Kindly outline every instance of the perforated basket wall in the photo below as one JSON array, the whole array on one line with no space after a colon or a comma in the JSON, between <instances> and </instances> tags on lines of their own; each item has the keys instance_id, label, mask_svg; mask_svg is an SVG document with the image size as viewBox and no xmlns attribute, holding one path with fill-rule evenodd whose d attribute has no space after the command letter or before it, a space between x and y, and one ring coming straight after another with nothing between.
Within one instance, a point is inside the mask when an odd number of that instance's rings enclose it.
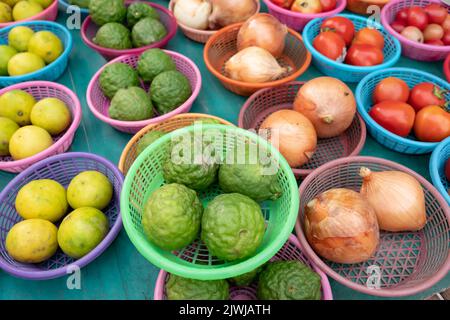
<instances>
[{"instance_id":1,"label":"perforated basket wall","mask_svg":"<svg viewBox=\"0 0 450 320\"><path fill-rule=\"evenodd\" d=\"M445 166L446 162L450 160L450 137L441 142L436 148L433 152L430 161L430 175L432 179L434 185L446 200L450 206L450 181L446 178L445 173Z\"/></svg>"}]
</instances>

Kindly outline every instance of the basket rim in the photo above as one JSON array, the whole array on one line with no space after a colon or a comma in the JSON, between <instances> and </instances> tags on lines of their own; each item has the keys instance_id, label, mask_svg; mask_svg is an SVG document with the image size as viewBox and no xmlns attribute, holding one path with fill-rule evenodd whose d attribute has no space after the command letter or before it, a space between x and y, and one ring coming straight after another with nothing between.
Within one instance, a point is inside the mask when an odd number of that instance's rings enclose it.
<instances>
[{"instance_id":1,"label":"basket rim","mask_svg":"<svg viewBox=\"0 0 450 320\"><path fill-rule=\"evenodd\" d=\"M395 54L389 59L384 61L380 64L371 66L355 66L343 63L337 62L325 56L319 52L315 49L307 35L310 29L315 25L322 22L323 18L317 18L308 22L305 27L302 34L303 35L304 43L307 48L307 50L311 52L312 56L325 62L329 65L339 70L351 72L356 73L365 73L387 68L391 66L397 62L401 55L401 46L399 40L392 35L387 32L383 26L379 23L375 21L372 22L377 28L385 31L387 35L393 42L395 49ZM353 21L358 21L362 22L367 21L370 19L354 14L337 14L336 17L338 16L347 18Z\"/></svg>"},{"instance_id":2,"label":"basket rim","mask_svg":"<svg viewBox=\"0 0 450 320\"><path fill-rule=\"evenodd\" d=\"M202 86L202 79L201 74L196 64L188 57L173 51L161 49L167 54L174 58L186 61L193 69L197 80L197 84L193 90L190 97L182 104L170 112L159 116L144 120L136 121L123 121L114 119L104 115L97 110L96 105L91 97L94 86L96 85L103 70L109 65L126 59L131 57L140 56L142 53L122 55L108 62L99 69L90 80L86 93L86 98L88 106L92 113L100 120L112 126L126 127L131 128L139 128L151 124L158 123L170 117L180 113L180 111L184 110L195 101L199 94Z\"/></svg>"},{"instance_id":3,"label":"basket rim","mask_svg":"<svg viewBox=\"0 0 450 320\"><path fill-rule=\"evenodd\" d=\"M235 264L214 269L202 268L183 265L169 260L158 252L143 235L141 235L136 231L129 212L129 204L128 195L130 194L132 181L136 172L148 156L174 136L188 133L193 131L194 127L187 127L179 129L167 134L160 138L144 150L133 163L125 179L121 195L121 208L123 223L127 234L133 244L140 253L149 261L156 266L171 273L194 279L208 280L229 278L253 270L256 265L260 265L272 258L284 244L291 233L298 215L299 201L297 183L293 173L286 161L279 152L269 143L257 135L241 128L222 125L213 125L209 124L202 127L207 130L212 129L222 132L228 130L233 130L235 134L247 137L258 143L268 150L277 159L280 169L286 173L288 181L288 187L291 193L290 204L291 202L291 210L289 215L280 231L274 240L262 251L246 259Z\"/></svg>"},{"instance_id":4,"label":"basket rim","mask_svg":"<svg viewBox=\"0 0 450 320\"><path fill-rule=\"evenodd\" d=\"M225 33L238 29L245 23L237 23L223 28L219 30L210 37L206 43L204 49L203 54L203 58L207 68L211 73L221 81L230 84L244 88L249 89L260 89L268 87L272 87L280 85L290 81L294 80L304 73L310 65L312 57L310 52L305 45L306 56L305 60L303 64L300 68L290 75L278 80L261 83L250 83L242 81L234 80L230 78L225 76L220 72L215 69L212 65L209 59L209 51L211 47L218 37ZM288 27L288 32L297 39L300 43L304 43L302 36L298 32Z\"/></svg>"},{"instance_id":5,"label":"basket rim","mask_svg":"<svg viewBox=\"0 0 450 320\"><path fill-rule=\"evenodd\" d=\"M443 157L442 152L445 147L450 147L450 136L439 143L438 145L434 150L431 156L429 166L430 174L433 184L445 199L450 206L450 196L444 186L441 180L440 175L438 170L441 162L441 157ZM444 158L444 166L446 160Z\"/></svg>"},{"instance_id":6,"label":"basket rim","mask_svg":"<svg viewBox=\"0 0 450 320\"><path fill-rule=\"evenodd\" d=\"M447 85L444 80L438 77L426 72L414 69L408 68L386 68L388 69L379 70L371 73L364 77L359 83L356 88L355 93L357 104L358 111L368 126L375 128L375 130L390 138L408 146L419 148L433 148L437 146L439 142L425 142L408 139L397 135L387 130L380 125L372 119L364 107L362 100L362 92L363 88L369 80L376 76L380 74L384 74L391 71L395 71L407 73L414 73L429 78L434 83L440 84L438 86L444 87L450 90L450 86L447 82Z\"/></svg>"},{"instance_id":7,"label":"basket rim","mask_svg":"<svg viewBox=\"0 0 450 320\"><path fill-rule=\"evenodd\" d=\"M48 21L46 20L42 20L47 14L51 12L56 10L57 11L58 4L58 0L54 0L53 3L43 10L35 15L22 20L8 22L0 23L0 29L12 26L17 26L17 22L18 23L33 21L37 21L41 20L44 21Z\"/></svg>"},{"instance_id":8,"label":"basket rim","mask_svg":"<svg viewBox=\"0 0 450 320\"><path fill-rule=\"evenodd\" d=\"M450 82L450 53L449 53L446 58L443 64L444 73L448 82Z\"/></svg>"},{"instance_id":9,"label":"basket rim","mask_svg":"<svg viewBox=\"0 0 450 320\"><path fill-rule=\"evenodd\" d=\"M238 119L238 127L245 129L243 123L244 115L254 100L263 95L269 91L277 90L286 87L293 85L302 85L306 83L306 81L292 81L276 87L266 88L260 90L256 92L249 97L241 108ZM355 115L361 127L361 134L358 143L351 153L347 156L355 156L359 154L363 148L367 137L367 132L366 125L362 117L356 111ZM291 167L292 170L296 176L305 176L309 174L316 169L304 169Z\"/></svg>"},{"instance_id":10,"label":"basket rim","mask_svg":"<svg viewBox=\"0 0 450 320\"><path fill-rule=\"evenodd\" d=\"M416 294L431 287L443 278L447 274L450 267L450 254L448 254L444 264L441 268L424 282L416 286L403 289L390 288L378 289L374 290L353 282L340 275L323 262L322 258L318 256L309 244L306 238L302 227L300 224L300 216L302 208L300 206L298 218L296 222L295 229L300 242L304 246L305 252L312 261L329 276L343 285L357 291L370 295L385 297L401 297ZM411 175L417 179L436 199L446 215L448 221L450 221L450 209L442 196L430 182L414 171L404 166L393 161L375 157L367 156L357 156L338 159L327 163L317 169L302 182L299 189L299 194L302 194L311 182L320 174L332 168L342 164L360 162L367 162L388 165L394 169L402 171Z\"/></svg>"},{"instance_id":11,"label":"basket rim","mask_svg":"<svg viewBox=\"0 0 450 320\"><path fill-rule=\"evenodd\" d=\"M27 82L22 82L5 88L0 90L0 96L9 91L19 89L23 89L36 86L45 86L56 89L65 93L73 100L74 109L71 123L59 140L46 149L30 157L19 160L7 161L0 161L0 170L8 169L21 166L28 165L46 158L56 151L60 147L72 136L73 136L81 123L82 113L82 107L77 95L70 89L62 84L46 81L29 81Z\"/></svg>"},{"instance_id":12,"label":"basket rim","mask_svg":"<svg viewBox=\"0 0 450 320\"><path fill-rule=\"evenodd\" d=\"M67 10L70 6L77 6L69 3L65 0L57 0L62 7ZM89 9L87 8L83 8L78 6L80 11L80 13L85 14L89 14Z\"/></svg>"},{"instance_id":13,"label":"basket rim","mask_svg":"<svg viewBox=\"0 0 450 320\"><path fill-rule=\"evenodd\" d=\"M120 208L118 204L118 214L115 222L111 227L108 233L102 241L90 252L81 258L72 263L59 268L43 271L35 271L21 270L12 266L0 255L0 269L14 276L25 279L36 280L45 280L60 277L66 275L69 267L75 265L81 268L85 266L97 258L107 249L117 236L122 226L122 222ZM122 174L112 162L98 155L84 152L71 152L52 156L30 166L10 181L0 193L0 199L5 198L13 187L24 180L26 180L31 173L45 166L53 161L56 165L61 165L59 161L72 160L75 158L83 158L95 161L101 163L110 169L119 182L119 188L122 187L124 179Z\"/></svg>"},{"instance_id":14,"label":"basket rim","mask_svg":"<svg viewBox=\"0 0 450 320\"><path fill-rule=\"evenodd\" d=\"M275 4L269 0L262 0L267 5L268 9L292 18L305 19L311 19L332 16L344 10L347 4L347 0L337 0L336 8L332 10L313 14L308 14L297 12L283 8Z\"/></svg>"}]
</instances>

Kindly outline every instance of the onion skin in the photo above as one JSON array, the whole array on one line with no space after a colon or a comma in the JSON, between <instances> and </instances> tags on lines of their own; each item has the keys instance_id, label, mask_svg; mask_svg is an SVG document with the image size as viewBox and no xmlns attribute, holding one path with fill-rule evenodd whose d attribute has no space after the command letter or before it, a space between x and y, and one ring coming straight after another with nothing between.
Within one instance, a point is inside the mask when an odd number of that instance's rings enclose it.
<instances>
[{"instance_id":1,"label":"onion skin","mask_svg":"<svg viewBox=\"0 0 450 320\"><path fill-rule=\"evenodd\" d=\"M381 230L396 232L407 231L416 231L422 229L426 223L426 215L425 198L422 186L415 178L410 175L400 171L393 171L373 172L363 166L360 171L360 176L363 177L363 183L360 192L367 200L373 208L377 216L379 226Z\"/></svg>"},{"instance_id":2,"label":"onion skin","mask_svg":"<svg viewBox=\"0 0 450 320\"><path fill-rule=\"evenodd\" d=\"M239 51L251 46L255 46L263 48L269 51L276 58L280 57L283 53L285 46L285 39L288 32L287 26L279 22L276 18L269 14L265 13L258 13L248 19L242 26L239 31L237 38L237 47Z\"/></svg>"},{"instance_id":3,"label":"onion skin","mask_svg":"<svg viewBox=\"0 0 450 320\"><path fill-rule=\"evenodd\" d=\"M211 13L212 9L211 5L208 1L200 0L177 0L175 3L173 12L177 20L184 25L188 27L200 30L207 30L209 23L209 17Z\"/></svg>"},{"instance_id":4,"label":"onion skin","mask_svg":"<svg viewBox=\"0 0 450 320\"><path fill-rule=\"evenodd\" d=\"M257 12L257 0L209 0L212 5L212 12L209 18L209 25L212 30L227 26L236 23L245 21Z\"/></svg>"},{"instance_id":5,"label":"onion skin","mask_svg":"<svg viewBox=\"0 0 450 320\"><path fill-rule=\"evenodd\" d=\"M336 78L328 77L318 77L307 82L299 89L294 104L294 110L299 112L306 116L313 124L319 138L329 138L338 136L344 132L351 125L356 113L356 100L350 88L344 83Z\"/></svg>"},{"instance_id":6,"label":"onion skin","mask_svg":"<svg viewBox=\"0 0 450 320\"><path fill-rule=\"evenodd\" d=\"M329 190L319 195L308 203L305 208L305 233L309 243L317 254L331 261L339 263L358 263L366 261L373 256L377 248L379 241L379 229L376 216L374 211L365 199L357 192L343 188L339 188Z\"/></svg>"},{"instance_id":7,"label":"onion skin","mask_svg":"<svg viewBox=\"0 0 450 320\"><path fill-rule=\"evenodd\" d=\"M317 137L313 126L309 120L301 114L292 110L280 110L270 115L260 126L260 134L264 135L263 129L269 130L268 140L277 148L287 161L291 167L298 167L308 162L315 152L317 144Z\"/></svg>"}]
</instances>

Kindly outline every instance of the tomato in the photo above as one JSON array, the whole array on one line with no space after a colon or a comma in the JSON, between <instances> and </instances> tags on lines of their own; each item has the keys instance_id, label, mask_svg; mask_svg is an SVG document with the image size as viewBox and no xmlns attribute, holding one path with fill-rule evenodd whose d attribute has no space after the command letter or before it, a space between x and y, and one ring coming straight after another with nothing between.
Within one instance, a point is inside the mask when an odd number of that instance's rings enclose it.
<instances>
[{"instance_id":1,"label":"tomato","mask_svg":"<svg viewBox=\"0 0 450 320\"><path fill-rule=\"evenodd\" d=\"M448 31L446 30L450 30L450 14L447 14L447 16L444 22L441 24L444 29L444 30Z\"/></svg>"},{"instance_id":2,"label":"tomato","mask_svg":"<svg viewBox=\"0 0 450 320\"><path fill-rule=\"evenodd\" d=\"M349 49L347 53L345 61L347 64L359 66L370 66L377 65L383 63L384 57L382 50L374 46L366 44L353 44Z\"/></svg>"},{"instance_id":3,"label":"tomato","mask_svg":"<svg viewBox=\"0 0 450 320\"><path fill-rule=\"evenodd\" d=\"M450 114L441 107L434 105L430 105L422 109L417 113L414 125L414 132L416 136L420 141L429 142L439 142L446 138L450 136Z\"/></svg>"},{"instance_id":4,"label":"tomato","mask_svg":"<svg viewBox=\"0 0 450 320\"><path fill-rule=\"evenodd\" d=\"M321 26L321 31L333 31L341 35L344 40L346 45L350 45L353 39L355 33L355 29L352 21L345 17L335 16L337 17L328 18L324 20Z\"/></svg>"},{"instance_id":5,"label":"tomato","mask_svg":"<svg viewBox=\"0 0 450 320\"><path fill-rule=\"evenodd\" d=\"M426 82L417 84L410 92L409 104L417 111L427 106L432 105L437 105L443 107L446 105L445 91L440 88L432 83Z\"/></svg>"},{"instance_id":6,"label":"tomato","mask_svg":"<svg viewBox=\"0 0 450 320\"><path fill-rule=\"evenodd\" d=\"M427 26L429 21L428 16L425 11L421 7L415 6L409 7L407 24L409 26L414 26L420 29L420 30L424 30L426 26Z\"/></svg>"},{"instance_id":7,"label":"tomato","mask_svg":"<svg viewBox=\"0 0 450 320\"><path fill-rule=\"evenodd\" d=\"M419 28L412 26L407 26L401 33L401 35L408 39L419 43L423 43L424 42L424 38L423 34Z\"/></svg>"},{"instance_id":8,"label":"tomato","mask_svg":"<svg viewBox=\"0 0 450 320\"><path fill-rule=\"evenodd\" d=\"M290 9L294 0L271 0L271 2L283 8Z\"/></svg>"},{"instance_id":9,"label":"tomato","mask_svg":"<svg viewBox=\"0 0 450 320\"><path fill-rule=\"evenodd\" d=\"M440 25L436 24L432 23L434 24L429 24L425 29L423 33L425 42L426 41L431 40L437 40L441 39L444 35L444 30Z\"/></svg>"},{"instance_id":10,"label":"tomato","mask_svg":"<svg viewBox=\"0 0 450 320\"><path fill-rule=\"evenodd\" d=\"M425 41L425 44L440 46L444 46L444 44L442 40L438 39L433 39L435 40L431 40Z\"/></svg>"},{"instance_id":11,"label":"tomato","mask_svg":"<svg viewBox=\"0 0 450 320\"><path fill-rule=\"evenodd\" d=\"M401 79L394 77L389 77L380 81L376 86L373 93L373 99L374 103L377 103L385 101L392 101L407 102L409 97L410 90L406 82Z\"/></svg>"},{"instance_id":12,"label":"tomato","mask_svg":"<svg viewBox=\"0 0 450 320\"><path fill-rule=\"evenodd\" d=\"M306 14L313 14L322 12L322 8L319 0L295 0L292 5L291 8L292 11L298 12Z\"/></svg>"},{"instance_id":13,"label":"tomato","mask_svg":"<svg viewBox=\"0 0 450 320\"><path fill-rule=\"evenodd\" d=\"M336 8L336 4L337 4L336 0L320 0L320 1L322 8L322 12L325 12L333 10Z\"/></svg>"},{"instance_id":14,"label":"tomato","mask_svg":"<svg viewBox=\"0 0 450 320\"><path fill-rule=\"evenodd\" d=\"M409 7L405 8L404 8L398 11L395 17L395 20L401 22L406 25L408 20L409 12Z\"/></svg>"},{"instance_id":15,"label":"tomato","mask_svg":"<svg viewBox=\"0 0 450 320\"><path fill-rule=\"evenodd\" d=\"M341 36L334 32L330 31L321 32L313 41L313 45L315 49L325 56L333 60L342 61L344 56L346 47L345 48L345 43Z\"/></svg>"},{"instance_id":16,"label":"tomato","mask_svg":"<svg viewBox=\"0 0 450 320\"><path fill-rule=\"evenodd\" d=\"M404 30L406 26L403 22L399 21L395 20L397 21L394 21L391 25L391 26L396 32L400 33Z\"/></svg>"},{"instance_id":17,"label":"tomato","mask_svg":"<svg viewBox=\"0 0 450 320\"><path fill-rule=\"evenodd\" d=\"M393 101L384 101L373 106L369 113L373 120L387 130L391 132L400 136L404 137L408 136L412 129L414 125L415 113L414 109L408 104L403 102Z\"/></svg>"},{"instance_id":18,"label":"tomato","mask_svg":"<svg viewBox=\"0 0 450 320\"><path fill-rule=\"evenodd\" d=\"M359 30L356 34L352 43L355 44L367 44L375 46L382 50L384 47L384 38L383 36L377 29L364 28Z\"/></svg>"},{"instance_id":19,"label":"tomato","mask_svg":"<svg viewBox=\"0 0 450 320\"><path fill-rule=\"evenodd\" d=\"M429 20L430 23L441 24L444 22L447 16L447 10L443 7L440 5L436 3L432 3L424 7L424 11L427 13Z\"/></svg>"},{"instance_id":20,"label":"tomato","mask_svg":"<svg viewBox=\"0 0 450 320\"><path fill-rule=\"evenodd\" d=\"M450 44L450 30L446 30L441 40L443 41L444 45L449 46Z\"/></svg>"},{"instance_id":21,"label":"tomato","mask_svg":"<svg viewBox=\"0 0 450 320\"><path fill-rule=\"evenodd\" d=\"M445 174L448 181L450 181L450 158L448 159L447 159L445 167Z\"/></svg>"}]
</instances>

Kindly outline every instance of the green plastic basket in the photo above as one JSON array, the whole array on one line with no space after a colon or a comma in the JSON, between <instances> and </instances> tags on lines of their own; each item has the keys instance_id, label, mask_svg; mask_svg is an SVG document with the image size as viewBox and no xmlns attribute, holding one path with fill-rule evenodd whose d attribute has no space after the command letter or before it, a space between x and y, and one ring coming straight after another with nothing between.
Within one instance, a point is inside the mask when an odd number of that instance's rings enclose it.
<instances>
[{"instance_id":1,"label":"green plastic basket","mask_svg":"<svg viewBox=\"0 0 450 320\"><path fill-rule=\"evenodd\" d=\"M298 187L293 173L287 162L275 148L265 140L254 133L238 128L222 125L202 125L203 130L215 138L222 137L213 142L217 154L224 158L227 151L243 143L253 144L268 154L268 159L277 165L277 176L283 191L282 196L275 201L266 201L261 203L261 208L266 220L266 230L262 243L254 255L246 259L229 262L220 260L209 254L205 244L201 242L199 237L190 245L180 250L171 252L163 250L148 241L142 229L141 218L144 205L150 194L165 183L162 172L162 165L168 154L168 148L172 139L184 135L193 133L195 128L191 126L174 131L162 137L147 147L135 161L127 174L121 194L121 209L124 227L133 244L144 257L158 267L171 273L184 277L203 280L223 279L236 276L251 271L272 258L287 240L293 229L298 214L299 202ZM216 183L205 191L200 192L199 196L204 206L217 195L223 193Z\"/></svg>"}]
</instances>

